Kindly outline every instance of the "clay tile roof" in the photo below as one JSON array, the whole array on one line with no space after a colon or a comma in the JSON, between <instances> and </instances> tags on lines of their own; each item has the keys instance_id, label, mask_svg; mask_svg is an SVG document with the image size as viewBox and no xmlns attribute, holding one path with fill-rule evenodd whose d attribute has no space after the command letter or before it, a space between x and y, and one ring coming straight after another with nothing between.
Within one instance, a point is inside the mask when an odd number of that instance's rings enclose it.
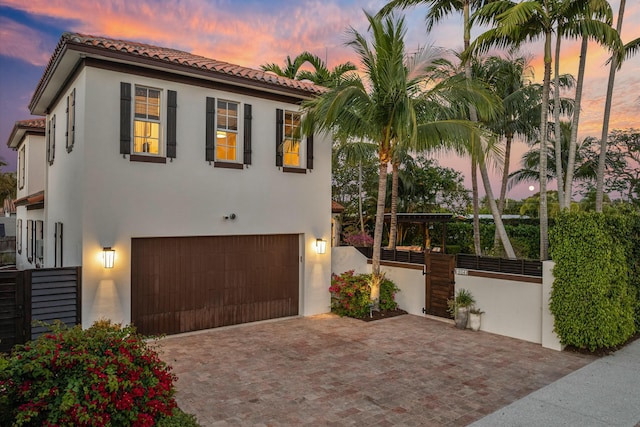
<instances>
[{"instance_id":1,"label":"clay tile roof","mask_svg":"<svg viewBox=\"0 0 640 427\"><path fill-rule=\"evenodd\" d=\"M120 52L130 57L134 62L136 57L153 58L169 65L179 64L184 67L208 71L213 76L241 78L251 82L265 84L277 88L293 90L309 96L318 95L327 89L309 82L295 80L278 76L274 74L204 57L179 50L142 43L97 36L64 32L48 64L35 92L34 97L38 94L50 76L66 49L71 49L75 46L82 46Z\"/></svg>"},{"instance_id":2,"label":"clay tile roof","mask_svg":"<svg viewBox=\"0 0 640 427\"><path fill-rule=\"evenodd\" d=\"M27 133L36 133L44 135L46 126L45 122L45 118L31 118L24 120L16 121L13 128L9 138L7 142L7 146L15 149L19 144L23 137Z\"/></svg>"},{"instance_id":3,"label":"clay tile roof","mask_svg":"<svg viewBox=\"0 0 640 427\"><path fill-rule=\"evenodd\" d=\"M345 207L341 205L341 204L337 202L332 200L332 213L340 213L344 211L345 209Z\"/></svg>"},{"instance_id":4,"label":"clay tile roof","mask_svg":"<svg viewBox=\"0 0 640 427\"><path fill-rule=\"evenodd\" d=\"M15 125L16 126L26 129L43 130L45 130L45 118L30 118L32 119L21 120L16 122Z\"/></svg>"}]
</instances>

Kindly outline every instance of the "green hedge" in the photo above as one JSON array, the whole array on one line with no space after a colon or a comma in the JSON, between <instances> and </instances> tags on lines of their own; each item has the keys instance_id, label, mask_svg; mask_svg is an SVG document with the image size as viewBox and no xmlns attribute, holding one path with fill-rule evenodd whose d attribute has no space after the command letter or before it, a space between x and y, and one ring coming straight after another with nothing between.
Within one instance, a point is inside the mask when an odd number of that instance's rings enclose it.
<instances>
[{"instance_id":1,"label":"green hedge","mask_svg":"<svg viewBox=\"0 0 640 427\"><path fill-rule=\"evenodd\" d=\"M625 230L614 231L615 226L621 226L623 219L608 219L604 214L577 212L560 214L556 220L555 227L550 230L550 254L555 263L554 273L555 279L552 290L550 308L555 317L555 329L563 344L571 345L593 351L599 348L609 348L623 343L635 333L634 312L636 305L636 291L630 285L630 272L624 246L619 242Z\"/></svg>"},{"instance_id":2,"label":"green hedge","mask_svg":"<svg viewBox=\"0 0 640 427\"><path fill-rule=\"evenodd\" d=\"M505 228L518 258L533 259L539 259L539 242L540 238L539 229L539 225L523 220L522 224L514 222L505 223ZM457 221L447 224L447 251L450 253L463 253L470 254L474 253L473 236L473 224L468 221ZM483 254L502 256L501 250L495 254L493 250L495 231L495 225L493 222L481 221L480 226L480 237ZM439 236L435 234L432 237L435 244L439 243ZM455 252L449 249L453 247L457 250Z\"/></svg>"}]
</instances>

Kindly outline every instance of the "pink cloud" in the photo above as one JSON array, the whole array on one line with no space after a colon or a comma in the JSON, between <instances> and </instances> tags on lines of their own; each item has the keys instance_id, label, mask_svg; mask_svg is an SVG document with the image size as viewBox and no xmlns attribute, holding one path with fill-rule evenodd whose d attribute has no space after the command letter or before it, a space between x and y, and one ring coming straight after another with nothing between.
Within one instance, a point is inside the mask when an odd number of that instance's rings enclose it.
<instances>
[{"instance_id":1,"label":"pink cloud","mask_svg":"<svg viewBox=\"0 0 640 427\"><path fill-rule=\"evenodd\" d=\"M40 41L44 38L42 34L31 28L15 22L5 17L0 17L0 40L3 40L0 44L0 55L16 58L36 66L42 66L47 64L51 53L43 45ZM30 40L30 43L24 43L24 40Z\"/></svg>"}]
</instances>

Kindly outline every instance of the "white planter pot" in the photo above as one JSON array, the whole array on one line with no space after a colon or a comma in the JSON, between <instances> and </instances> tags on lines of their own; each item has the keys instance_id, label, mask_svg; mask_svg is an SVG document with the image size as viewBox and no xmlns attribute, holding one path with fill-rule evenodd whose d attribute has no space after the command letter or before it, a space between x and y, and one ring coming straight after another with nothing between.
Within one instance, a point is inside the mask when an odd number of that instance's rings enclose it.
<instances>
[{"instance_id":1,"label":"white planter pot","mask_svg":"<svg viewBox=\"0 0 640 427\"><path fill-rule=\"evenodd\" d=\"M481 315L479 314L469 313L469 326L473 331L477 331L480 329L481 319Z\"/></svg>"}]
</instances>

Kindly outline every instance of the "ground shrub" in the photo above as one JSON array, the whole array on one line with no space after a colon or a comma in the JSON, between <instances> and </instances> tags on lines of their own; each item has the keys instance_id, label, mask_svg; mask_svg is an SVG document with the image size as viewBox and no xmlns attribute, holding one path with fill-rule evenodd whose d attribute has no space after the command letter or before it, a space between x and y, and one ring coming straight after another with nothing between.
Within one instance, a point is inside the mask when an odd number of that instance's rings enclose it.
<instances>
[{"instance_id":1,"label":"ground shrub","mask_svg":"<svg viewBox=\"0 0 640 427\"><path fill-rule=\"evenodd\" d=\"M380 288L380 295L379 306L381 310L394 310L398 308L398 304L395 300L395 294L401 290L389 279L385 278L382 282Z\"/></svg>"},{"instance_id":2,"label":"ground shrub","mask_svg":"<svg viewBox=\"0 0 640 427\"><path fill-rule=\"evenodd\" d=\"M0 401L1 425L30 426L34 425L95 426L155 426L159 420L172 416L176 405L173 395L175 377L170 371L170 367L160 360L151 343L146 342L131 326L122 327L107 321L100 321L84 331L79 325L70 329L60 324L52 325L52 331L22 346L16 346L9 357L0 362L0 387L2 397Z\"/></svg>"},{"instance_id":3,"label":"ground shrub","mask_svg":"<svg viewBox=\"0 0 640 427\"><path fill-rule=\"evenodd\" d=\"M633 290L629 285L628 265L623 246L619 245L613 236L604 214L577 212L559 214L554 228L550 230L550 254L556 264L553 271L555 279L552 289L550 308L555 317L555 330L564 344L592 350L613 347L623 343L635 333L634 317L635 297Z\"/></svg>"},{"instance_id":4,"label":"ground shrub","mask_svg":"<svg viewBox=\"0 0 640 427\"><path fill-rule=\"evenodd\" d=\"M371 301L371 291L370 285L371 279L371 274L361 274L355 275L353 269L339 275L333 274L330 288L331 298L331 311L342 316L346 316L360 318L369 314ZM395 298L395 294L400 290L393 282L385 278L382 282L380 288L380 310L394 310L398 307Z\"/></svg>"},{"instance_id":5,"label":"ground shrub","mask_svg":"<svg viewBox=\"0 0 640 427\"><path fill-rule=\"evenodd\" d=\"M174 408L171 416L167 416L160 419L157 425L159 427L200 427L196 419L193 415L185 413L178 407Z\"/></svg>"}]
</instances>

